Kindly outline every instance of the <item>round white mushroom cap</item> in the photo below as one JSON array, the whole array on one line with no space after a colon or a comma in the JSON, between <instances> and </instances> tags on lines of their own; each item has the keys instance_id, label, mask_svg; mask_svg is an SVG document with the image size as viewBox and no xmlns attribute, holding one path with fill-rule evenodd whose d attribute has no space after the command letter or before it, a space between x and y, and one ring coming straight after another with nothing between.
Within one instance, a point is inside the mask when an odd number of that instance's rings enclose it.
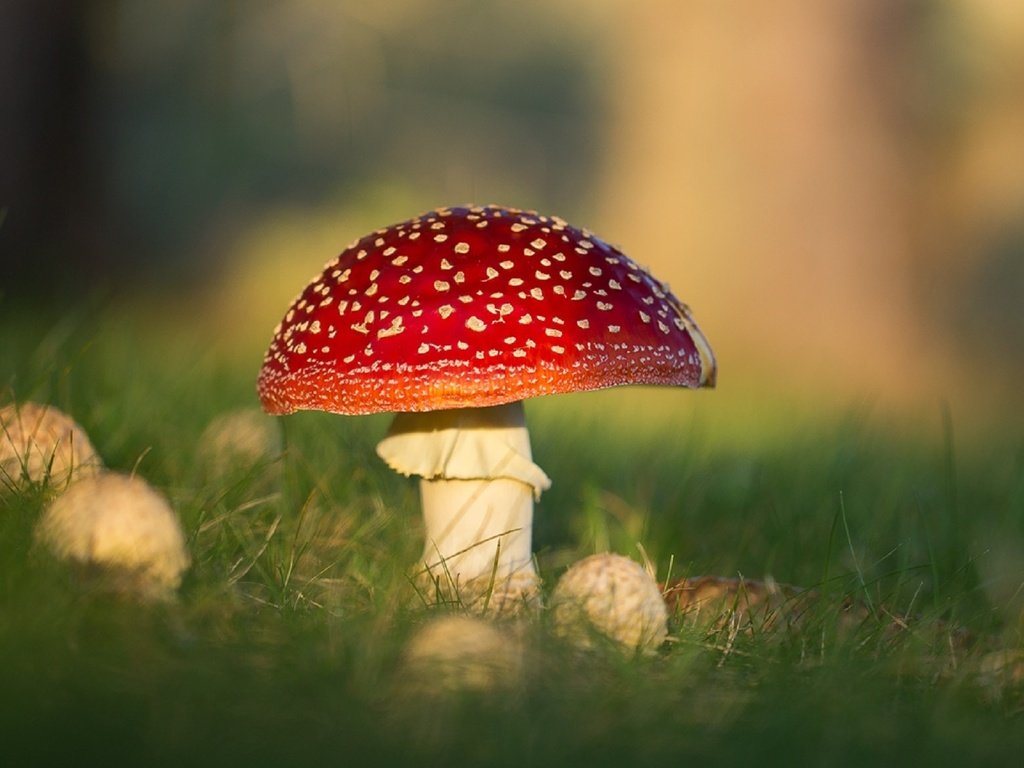
<instances>
[{"instance_id":1,"label":"round white mushroom cap","mask_svg":"<svg viewBox=\"0 0 1024 768\"><path fill-rule=\"evenodd\" d=\"M72 480L96 474L102 467L102 463L84 430L69 416L53 406L26 402L19 405L11 404L0 408L0 483L18 487L28 482L35 483L47 482L54 489L63 490Z\"/></svg>"},{"instance_id":2,"label":"round white mushroom cap","mask_svg":"<svg viewBox=\"0 0 1024 768\"><path fill-rule=\"evenodd\" d=\"M140 478L112 473L103 473L76 482L44 511L36 530L36 537L59 558L71 561L110 578L115 589L147 598L164 596L177 588L190 562L183 533L177 516L165 498Z\"/></svg>"},{"instance_id":3,"label":"round white mushroom cap","mask_svg":"<svg viewBox=\"0 0 1024 768\"><path fill-rule=\"evenodd\" d=\"M452 614L433 619L416 633L405 648L403 665L404 683L409 689L422 694L461 691L486 691L498 688L507 688L519 681L522 671L522 645L515 633L504 632L485 620L465 615Z\"/></svg>"},{"instance_id":4,"label":"round white mushroom cap","mask_svg":"<svg viewBox=\"0 0 1024 768\"><path fill-rule=\"evenodd\" d=\"M555 586L550 598L551 623L554 633L583 648L593 648L595 638L602 636L633 652L653 652L661 645L667 634L667 608L656 581L642 566L623 556L610 553L589 556L570 567Z\"/></svg>"}]
</instances>

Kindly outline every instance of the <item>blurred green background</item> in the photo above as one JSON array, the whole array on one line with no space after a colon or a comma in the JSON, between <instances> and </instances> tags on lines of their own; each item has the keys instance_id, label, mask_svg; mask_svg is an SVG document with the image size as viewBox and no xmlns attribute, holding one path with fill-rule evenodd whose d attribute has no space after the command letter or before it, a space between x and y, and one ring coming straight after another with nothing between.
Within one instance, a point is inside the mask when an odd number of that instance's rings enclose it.
<instances>
[{"instance_id":1,"label":"blurred green background","mask_svg":"<svg viewBox=\"0 0 1024 768\"><path fill-rule=\"evenodd\" d=\"M693 307L723 366L715 409L765 412L778 398L825 410L857 403L918 414L937 424L940 402L951 404L956 423L1003 420L1018 408L1024 344L1024 8L1017 0L881 0L682 2L671 0L394 0L384 3L342 0L96 0L5 0L0 36L0 298L9 313L30 304L58 310L84 297L113 303L137 298L166 318L182 318L219 348L256 364L272 328L304 281L355 236L429 208L472 201L535 208L590 228L648 266Z\"/></svg>"}]
</instances>

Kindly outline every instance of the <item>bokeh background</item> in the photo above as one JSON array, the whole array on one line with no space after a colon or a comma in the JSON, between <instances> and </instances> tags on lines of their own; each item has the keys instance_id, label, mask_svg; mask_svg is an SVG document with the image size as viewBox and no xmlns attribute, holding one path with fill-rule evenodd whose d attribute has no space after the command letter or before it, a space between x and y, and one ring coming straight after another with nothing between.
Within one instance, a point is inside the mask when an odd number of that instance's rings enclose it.
<instances>
[{"instance_id":1,"label":"bokeh background","mask_svg":"<svg viewBox=\"0 0 1024 768\"><path fill-rule=\"evenodd\" d=\"M271 329L305 281L354 237L438 205L493 202L557 213L617 244L663 279L692 307L721 359L720 392L700 401L738 418L801 407L918 414L938 424L940 412L952 413L958 424L1017 418L1024 361L1024 5L1016 0L685 0L130 0L3 0L0 41L0 303L59 312L78 301L119 303L188 326L205 343L255 370Z\"/></svg>"}]
</instances>

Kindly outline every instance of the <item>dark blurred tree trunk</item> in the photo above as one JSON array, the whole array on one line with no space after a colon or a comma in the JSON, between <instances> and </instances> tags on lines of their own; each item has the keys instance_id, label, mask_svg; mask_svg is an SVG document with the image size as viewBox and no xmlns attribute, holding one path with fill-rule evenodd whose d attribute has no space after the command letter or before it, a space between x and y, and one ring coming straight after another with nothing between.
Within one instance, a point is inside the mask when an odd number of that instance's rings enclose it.
<instances>
[{"instance_id":1,"label":"dark blurred tree trunk","mask_svg":"<svg viewBox=\"0 0 1024 768\"><path fill-rule=\"evenodd\" d=\"M91 283L105 271L98 234L102 232L102 191L90 160L90 89L93 72L88 43L90 3L73 0L1 0L0 5L0 148L0 208L4 211L0 234L0 293L7 297L31 294L56 296L88 279Z\"/></svg>"}]
</instances>

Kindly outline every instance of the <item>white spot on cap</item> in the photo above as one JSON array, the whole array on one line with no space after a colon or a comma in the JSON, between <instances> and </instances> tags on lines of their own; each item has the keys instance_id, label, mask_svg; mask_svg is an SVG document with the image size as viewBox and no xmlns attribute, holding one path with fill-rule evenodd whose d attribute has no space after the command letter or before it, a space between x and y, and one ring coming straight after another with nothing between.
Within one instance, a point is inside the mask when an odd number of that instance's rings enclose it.
<instances>
[{"instance_id":1,"label":"white spot on cap","mask_svg":"<svg viewBox=\"0 0 1024 768\"><path fill-rule=\"evenodd\" d=\"M471 316L466 322L465 324L468 329L478 332L483 332L486 328L486 323L475 316Z\"/></svg>"},{"instance_id":2,"label":"white spot on cap","mask_svg":"<svg viewBox=\"0 0 1024 768\"><path fill-rule=\"evenodd\" d=\"M447 319L455 310L453 306L449 304L445 304L438 308L438 313L443 319Z\"/></svg>"},{"instance_id":3,"label":"white spot on cap","mask_svg":"<svg viewBox=\"0 0 1024 768\"><path fill-rule=\"evenodd\" d=\"M535 277L539 280L550 280L550 275L542 272L538 270L535 273Z\"/></svg>"},{"instance_id":4,"label":"white spot on cap","mask_svg":"<svg viewBox=\"0 0 1024 768\"><path fill-rule=\"evenodd\" d=\"M551 328L546 328L544 333L548 336L553 337L560 337L563 335L561 331L557 329Z\"/></svg>"},{"instance_id":5,"label":"white spot on cap","mask_svg":"<svg viewBox=\"0 0 1024 768\"><path fill-rule=\"evenodd\" d=\"M534 248L539 250L544 248L546 244L545 239L537 238L530 242Z\"/></svg>"},{"instance_id":6,"label":"white spot on cap","mask_svg":"<svg viewBox=\"0 0 1024 768\"><path fill-rule=\"evenodd\" d=\"M389 328L379 330L377 334L377 339L395 336L405 331L405 329L402 324L403 320L401 315L394 317Z\"/></svg>"},{"instance_id":7,"label":"white spot on cap","mask_svg":"<svg viewBox=\"0 0 1024 768\"><path fill-rule=\"evenodd\" d=\"M530 294L534 299L541 300L543 299L543 293L541 289L537 287L531 288Z\"/></svg>"},{"instance_id":8,"label":"white spot on cap","mask_svg":"<svg viewBox=\"0 0 1024 768\"><path fill-rule=\"evenodd\" d=\"M612 309L613 305L609 303L598 301L596 305L599 310L607 311Z\"/></svg>"},{"instance_id":9,"label":"white spot on cap","mask_svg":"<svg viewBox=\"0 0 1024 768\"><path fill-rule=\"evenodd\" d=\"M450 289L450 285L447 281L436 280L433 285L436 290L440 292L446 291Z\"/></svg>"},{"instance_id":10,"label":"white spot on cap","mask_svg":"<svg viewBox=\"0 0 1024 768\"><path fill-rule=\"evenodd\" d=\"M639 311L639 315L641 320L645 323L649 323L651 318L649 318L651 317L642 311Z\"/></svg>"},{"instance_id":11,"label":"white spot on cap","mask_svg":"<svg viewBox=\"0 0 1024 768\"><path fill-rule=\"evenodd\" d=\"M427 353L431 349L429 345L425 343L421 343L417 349L418 354L423 354Z\"/></svg>"},{"instance_id":12,"label":"white spot on cap","mask_svg":"<svg viewBox=\"0 0 1024 768\"><path fill-rule=\"evenodd\" d=\"M440 233L433 236L434 241L439 243L443 242L447 240L448 236L447 234Z\"/></svg>"},{"instance_id":13,"label":"white spot on cap","mask_svg":"<svg viewBox=\"0 0 1024 768\"><path fill-rule=\"evenodd\" d=\"M491 267L487 267L486 272L487 279L493 279L499 275L498 271Z\"/></svg>"},{"instance_id":14,"label":"white spot on cap","mask_svg":"<svg viewBox=\"0 0 1024 768\"><path fill-rule=\"evenodd\" d=\"M512 223L510 230L517 233L526 230L527 226L521 223Z\"/></svg>"},{"instance_id":15,"label":"white spot on cap","mask_svg":"<svg viewBox=\"0 0 1024 768\"><path fill-rule=\"evenodd\" d=\"M511 249L509 244L501 243L503 244L498 244L496 248L498 252L503 253L507 252Z\"/></svg>"},{"instance_id":16,"label":"white spot on cap","mask_svg":"<svg viewBox=\"0 0 1024 768\"><path fill-rule=\"evenodd\" d=\"M513 261L509 260L505 260L501 262L500 261L499 266L506 270L511 269L515 266Z\"/></svg>"},{"instance_id":17,"label":"white spot on cap","mask_svg":"<svg viewBox=\"0 0 1024 768\"><path fill-rule=\"evenodd\" d=\"M465 242L460 242L455 244L454 249L455 252L461 254L465 254L469 252L470 248L469 243Z\"/></svg>"},{"instance_id":18,"label":"white spot on cap","mask_svg":"<svg viewBox=\"0 0 1024 768\"><path fill-rule=\"evenodd\" d=\"M577 325L582 329L589 329L589 321L586 319L581 319L577 321Z\"/></svg>"}]
</instances>

